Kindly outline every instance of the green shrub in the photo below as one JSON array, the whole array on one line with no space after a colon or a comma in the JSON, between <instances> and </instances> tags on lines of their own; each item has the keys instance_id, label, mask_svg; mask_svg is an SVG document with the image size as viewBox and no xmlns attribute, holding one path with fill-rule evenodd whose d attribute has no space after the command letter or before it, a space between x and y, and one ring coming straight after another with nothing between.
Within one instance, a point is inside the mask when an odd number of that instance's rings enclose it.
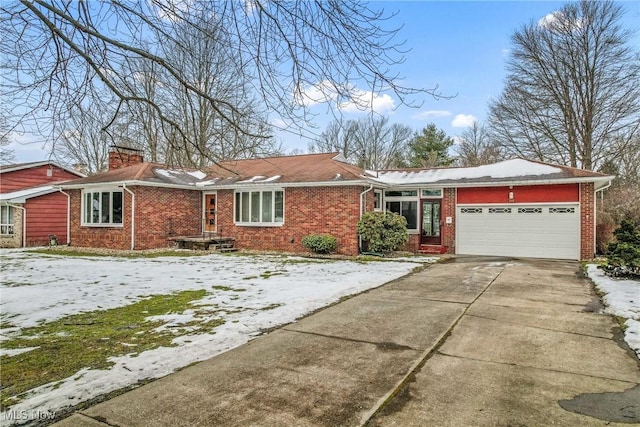
<instances>
[{"instance_id":1,"label":"green shrub","mask_svg":"<svg viewBox=\"0 0 640 427\"><path fill-rule=\"evenodd\" d=\"M358 234L367 242L369 251L375 252L386 253L396 250L408 241L407 220L402 216L392 212L368 212L363 215L358 222L357 227Z\"/></svg>"},{"instance_id":2,"label":"green shrub","mask_svg":"<svg viewBox=\"0 0 640 427\"><path fill-rule=\"evenodd\" d=\"M616 240L608 245L608 254L607 252L608 263L605 269L611 274L615 276L640 276L640 231L633 221L627 220L623 220L619 228L614 231Z\"/></svg>"},{"instance_id":3,"label":"green shrub","mask_svg":"<svg viewBox=\"0 0 640 427\"><path fill-rule=\"evenodd\" d=\"M337 239L330 235L308 235L302 239L302 245L313 252L319 254L327 254L335 252L337 248Z\"/></svg>"}]
</instances>

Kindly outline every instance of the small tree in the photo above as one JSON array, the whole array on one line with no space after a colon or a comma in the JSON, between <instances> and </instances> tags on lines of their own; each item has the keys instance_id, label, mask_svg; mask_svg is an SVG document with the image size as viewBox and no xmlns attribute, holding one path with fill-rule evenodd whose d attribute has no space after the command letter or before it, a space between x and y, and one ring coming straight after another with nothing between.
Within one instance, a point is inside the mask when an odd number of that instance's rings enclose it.
<instances>
[{"instance_id":1,"label":"small tree","mask_svg":"<svg viewBox=\"0 0 640 427\"><path fill-rule=\"evenodd\" d=\"M616 241L610 244L608 248L608 256L609 270L613 270L615 275L625 275L640 276L640 231L633 221L627 220L623 220L619 228L614 231Z\"/></svg>"},{"instance_id":2,"label":"small tree","mask_svg":"<svg viewBox=\"0 0 640 427\"><path fill-rule=\"evenodd\" d=\"M391 212L368 212L363 215L358 222L357 226L357 230L362 239L368 242L369 251L385 253L393 251L397 249L408 241L407 223L406 218L398 214Z\"/></svg>"}]
</instances>

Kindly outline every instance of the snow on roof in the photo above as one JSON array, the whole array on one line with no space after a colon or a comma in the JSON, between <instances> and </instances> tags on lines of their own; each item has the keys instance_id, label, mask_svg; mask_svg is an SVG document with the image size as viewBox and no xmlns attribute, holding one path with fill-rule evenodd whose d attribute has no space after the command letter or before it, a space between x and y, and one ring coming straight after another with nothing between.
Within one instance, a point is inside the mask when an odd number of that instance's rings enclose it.
<instances>
[{"instance_id":1,"label":"snow on roof","mask_svg":"<svg viewBox=\"0 0 640 427\"><path fill-rule=\"evenodd\" d=\"M0 202L17 203L25 203L27 199L51 193L57 191L53 186L49 185L47 186L43 186L30 188L12 192L0 194Z\"/></svg>"},{"instance_id":2,"label":"snow on roof","mask_svg":"<svg viewBox=\"0 0 640 427\"><path fill-rule=\"evenodd\" d=\"M563 173L562 169L548 165L529 161L522 159L514 159L493 164L474 167L458 168L442 168L419 170L393 171L381 171L377 172L377 179L385 183L398 185L403 184L425 184L446 181L486 178L492 179L516 178L516 177L549 175ZM376 171L367 171L368 174L375 177Z\"/></svg>"},{"instance_id":3,"label":"snow on roof","mask_svg":"<svg viewBox=\"0 0 640 427\"><path fill-rule=\"evenodd\" d=\"M206 173L199 171L175 170L156 168L153 173L169 179L172 183L189 184L194 184L206 177Z\"/></svg>"},{"instance_id":4,"label":"snow on roof","mask_svg":"<svg viewBox=\"0 0 640 427\"><path fill-rule=\"evenodd\" d=\"M259 176L255 176L245 180L239 181L236 182L239 183L265 183L274 182L281 178L281 175L276 175L271 177Z\"/></svg>"}]
</instances>

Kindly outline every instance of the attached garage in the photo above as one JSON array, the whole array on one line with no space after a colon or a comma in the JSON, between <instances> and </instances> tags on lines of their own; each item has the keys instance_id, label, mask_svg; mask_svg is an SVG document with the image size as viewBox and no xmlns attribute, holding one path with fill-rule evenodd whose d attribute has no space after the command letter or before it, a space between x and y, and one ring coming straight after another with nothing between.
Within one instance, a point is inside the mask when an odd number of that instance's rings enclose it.
<instances>
[{"instance_id":1,"label":"attached garage","mask_svg":"<svg viewBox=\"0 0 640 427\"><path fill-rule=\"evenodd\" d=\"M384 194L414 191L418 205L418 227L410 237L409 248L421 253L446 253L450 254L582 260L592 259L595 251L596 193L608 187L614 177L595 172L523 159L513 159L489 165L471 167L378 171L375 179L386 185ZM441 196L437 201L440 208L437 241L427 240L433 227L425 227L425 219L437 217L424 210L426 206L433 207L434 192Z\"/></svg>"},{"instance_id":2,"label":"attached garage","mask_svg":"<svg viewBox=\"0 0 640 427\"><path fill-rule=\"evenodd\" d=\"M457 254L505 256L566 259L580 259L580 221L578 204L524 204L520 205L466 205L457 207Z\"/></svg>"},{"instance_id":3,"label":"attached garage","mask_svg":"<svg viewBox=\"0 0 640 427\"><path fill-rule=\"evenodd\" d=\"M550 184L548 185L532 185L458 188L456 212L457 221L456 232L457 254L567 259L580 259L580 184Z\"/></svg>"}]
</instances>

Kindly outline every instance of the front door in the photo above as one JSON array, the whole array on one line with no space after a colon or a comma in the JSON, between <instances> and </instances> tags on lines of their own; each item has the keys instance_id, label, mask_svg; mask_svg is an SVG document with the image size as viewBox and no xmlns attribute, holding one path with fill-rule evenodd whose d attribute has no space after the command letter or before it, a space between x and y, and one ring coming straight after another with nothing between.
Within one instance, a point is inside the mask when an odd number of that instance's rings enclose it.
<instances>
[{"instance_id":1,"label":"front door","mask_svg":"<svg viewBox=\"0 0 640 427\"><path fill-rule=\"evenodd\" d=\"M422 200L422 212L421 235L421 244L428 245L441 245L441 199L437 200Z\"/></svg>"},{"instance_id":2,"label":"front door","mask_svg":"<svg viewBox=\"0 0 640 427\"><path fill-rule=\"evenodd\" d=\"M205 194L204 210L205 208L204 217L204 232L215 233L216 231L216 213L217 215L216 206L216 194Z\"/></svg>"}]
</instances>

